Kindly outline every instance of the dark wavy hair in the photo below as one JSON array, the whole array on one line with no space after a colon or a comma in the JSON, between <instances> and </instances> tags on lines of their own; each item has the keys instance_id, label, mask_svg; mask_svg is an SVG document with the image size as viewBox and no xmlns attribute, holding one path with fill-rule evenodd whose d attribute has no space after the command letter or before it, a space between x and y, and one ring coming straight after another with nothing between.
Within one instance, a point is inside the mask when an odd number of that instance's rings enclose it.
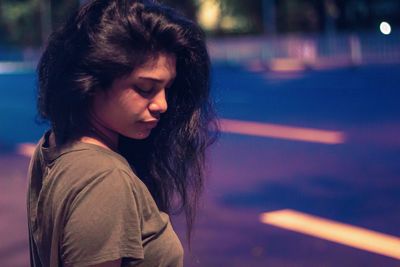
<instances>
[{"instance_id":1,"label":"dark wavy hair","mask_svg":"<svg viewBox=\"0 0 400 267\"><path fill-rule=\"evenodd\" d=\"M83 128L89 124L89 104L96 92L109 89L113 81L130 73L161 53L170 53L175 55L177 60L176 66L177 76L167 95L168 109L161 117L160 123L146 140L134 140L120 135L119 151L137 171L140 177L148 187L160 210L171 213L186 212L187 236L189 240L204 180L206 148L216 139L218 127L210 95L210 61L206 47L204 33L198 25L173 10L154 1L138 0L93 0L84 5L61 27L50 36L48 43L37 68L39 78L38 109L41 118L50 122L58 145L62 145L69 141L79 138Z\"/></svg>"}]
</instances>

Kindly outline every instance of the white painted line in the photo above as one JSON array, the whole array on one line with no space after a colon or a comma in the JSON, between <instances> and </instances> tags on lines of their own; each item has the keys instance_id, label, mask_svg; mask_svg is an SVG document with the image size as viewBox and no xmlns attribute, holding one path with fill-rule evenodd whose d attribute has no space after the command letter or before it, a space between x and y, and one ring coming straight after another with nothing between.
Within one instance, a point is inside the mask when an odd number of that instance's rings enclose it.
<instances>
[{"instance_id":1,"label":"white painted line","mask_svg":"<svg viewBox=\"0 0 400 267\"><path fill-rule=\"evenodd\" d=\"M35 69L36 63L34 62L0 62L0 74L9 74L23 72L30 71L34 71Z\"/></svg>"},{"instance_id":2,"label":"white painted line","mask_svg":"<svg viewBox=\"0 0 400 267\"><path fill-rule=\"evenodd\" d=\"M28 157L32 157L34 153L36 146L36 144L30 143L22 143L17 146L17 154Z\"/></svg>"},{"instance_id":3,"label":"white painted line","mask_svg":"<svg viewBox=\"0 0 400 267\"><path fill-rule=\"evenodd\" d=\"M225 119L220 119L221 129L223 132L240 134L255 136L274 138L291 140L309 142L329 144L341 144L345 142L345 133L338 131L332 131L309 128L296 127L274 124L262 123Z\"/></svg>"},{"instance_id":4,"label":"white painted line","mask_svg":"<svg viewBox=\"0 0 400 267\"><path fill-rule=\"evenodd\" d=\"M303 213L288 209L263 213L260 217L261 222L308 235L356 248L397 259L400 259L400 238L358 227L338 222Z\"/></svg>"}]
</instances>

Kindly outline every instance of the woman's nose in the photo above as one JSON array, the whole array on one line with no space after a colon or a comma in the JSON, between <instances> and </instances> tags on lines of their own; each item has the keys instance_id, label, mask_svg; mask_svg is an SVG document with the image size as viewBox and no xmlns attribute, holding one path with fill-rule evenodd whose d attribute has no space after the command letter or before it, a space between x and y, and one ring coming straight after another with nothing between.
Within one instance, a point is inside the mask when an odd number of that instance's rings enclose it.
<instances>
[{"instance_id":1,"label":"woman's nose","mask_svg":"<svg viewBox=\"0 0 400 267\"><path fill-rule=\"evenodd\" d=\"M151 102L149 106L149 109L151 113L162 113L166 112L168 107L166 97L165 89L162 89L153 97Z\"/></svg>"}]
</instances>

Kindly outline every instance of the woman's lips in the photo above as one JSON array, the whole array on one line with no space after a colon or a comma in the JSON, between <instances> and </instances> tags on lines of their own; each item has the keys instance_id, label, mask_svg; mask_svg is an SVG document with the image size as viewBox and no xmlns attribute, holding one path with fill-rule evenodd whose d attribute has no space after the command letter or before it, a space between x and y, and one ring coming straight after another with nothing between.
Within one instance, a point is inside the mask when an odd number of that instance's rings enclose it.
<instances>
[{"instance_id":1,"label":"woman's lips","mask_svg":"<svg viewBox=\"0 0 400 267\"><path fill-rule=\"evenodd\" d=\"M149 121L146 121L140 122L146 126L146 127L151 128L151 129L156 127L158 123L158 120L153 120Z\"/></svg>"}]
</instances>

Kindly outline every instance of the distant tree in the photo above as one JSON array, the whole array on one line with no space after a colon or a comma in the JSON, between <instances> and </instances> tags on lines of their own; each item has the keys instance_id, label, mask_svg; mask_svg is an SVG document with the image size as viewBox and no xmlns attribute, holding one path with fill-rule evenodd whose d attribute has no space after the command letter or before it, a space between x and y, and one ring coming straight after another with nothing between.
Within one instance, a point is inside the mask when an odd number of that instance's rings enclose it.
<instances>
[{"instance_id":1,"label":"distant tree","mask_svg":"<svg viewBox=\"0 0 400 267\"><path fill-rule=\"evenodd\" d=\"M41 41L40 15L39 6L39 0L24 1L22 0L1 0L0 5L0 25L1 31L0 42L4 44L25 45L39 45Z\"/></svg>"},{"instance_id":2,"label":"distant tree","mask_svg":"<svg viewBox=\"0 0 400 267\"><path fill-rule=\"evenodd\" d=\"M80 1L78 0L51 0L52 14L51 13L52 28L56 28L70 16L73 12L79 8L79 5Z\"/></svg>"},{"instance_id":3,"label":"distant tree","mask_svg":"<svg viewBox=\"0 0 400 267\"><path fill-rule=\"evenodd\" d=\"M79 0L0 0L0 44L6 44L20 46L40 46L47 36L42 36L48 34L51 29L56 27L79 6Z\"/></svg>"},{"instance_id":4,"label":"distant tree","mask_svg":"<svg viewBox=\"0 0 400 267\"><path fill-rule=\"evenodd\" d=\"M400 25L400 0L384 0L386 1L378 0L335 0L338 6L339 12L337 23L337 27L341 30L351 30L351 31L368 29L377 31L379 23L382 21L387 21L394 25Z\"/></svg>"},{"instance_id":5,"label":"distant tree","mask_svg":"<svg viewBox=\"0 0 400 267\"><path fill-rule=\"evenodd\" d=\"M160 2L167 5L175 8L179 10L184 14L191 19L195 20L196 18L197 11L198 7L198 0L184 0L186 1L178 0L160 0Z\"/></svg>"},{"instance_id":6,"label":"distant tree","mask_svg":"<svg viewBox=\"0 0 400 267\"><path fill-rule=\"evenodd\" d=\"M302 0L277 0L278 29L280 33L296 32L326 32L328 33L338 31L377 30L379 23L384 20L389 22L394 25L400 25L400 1L398 0Z\"/></svg>"},{"instance_id":7,"label":"distant tree","mask_svg":"<svg viewBox=\"0 0 400 267\"><path fill-rule=\"evenodd\" d=\"M310 0L282 0L277 2L277 13L278 31L282 33L297 32L314 32L321 31L321 15L320 10L318 7L318 1ZM320 3L323 0L319 0Z\"/></svg>"},{"instance_id":8,"label":"distant tree","mask_svg":"<svg viewBox=\"0 0 400 267\"><path fill-rule=\"evenodd\" d=\"M222 10L224 16L229 18L236 19L237 23L235 27L230 30L230 32L235 33L243 34L244 33L259 33L263 32L262 13L263 10L262 5L262 0L251 0L247 1L239 0L221 0L221 4ZM222 23L224 22L222 19Z\"/></svg>"},{"instance_id":9,"label":"distant tree","mask_svg":"<svg viewBox=\"0 0 400 267\"><path fill-rule=\"evenodd\" d=\"M262 32L262 0L252 0L248 1L238 0L219 0L221 11L221 17L217 26L214 30L208 33L219 35L242 33L257 33ZM196 20L198 11L200 6L204 0L188 0L184 1L180 0L161 0L161 2L178 9L179 10L190 18Z\"/></svg>"}]
</instances>

